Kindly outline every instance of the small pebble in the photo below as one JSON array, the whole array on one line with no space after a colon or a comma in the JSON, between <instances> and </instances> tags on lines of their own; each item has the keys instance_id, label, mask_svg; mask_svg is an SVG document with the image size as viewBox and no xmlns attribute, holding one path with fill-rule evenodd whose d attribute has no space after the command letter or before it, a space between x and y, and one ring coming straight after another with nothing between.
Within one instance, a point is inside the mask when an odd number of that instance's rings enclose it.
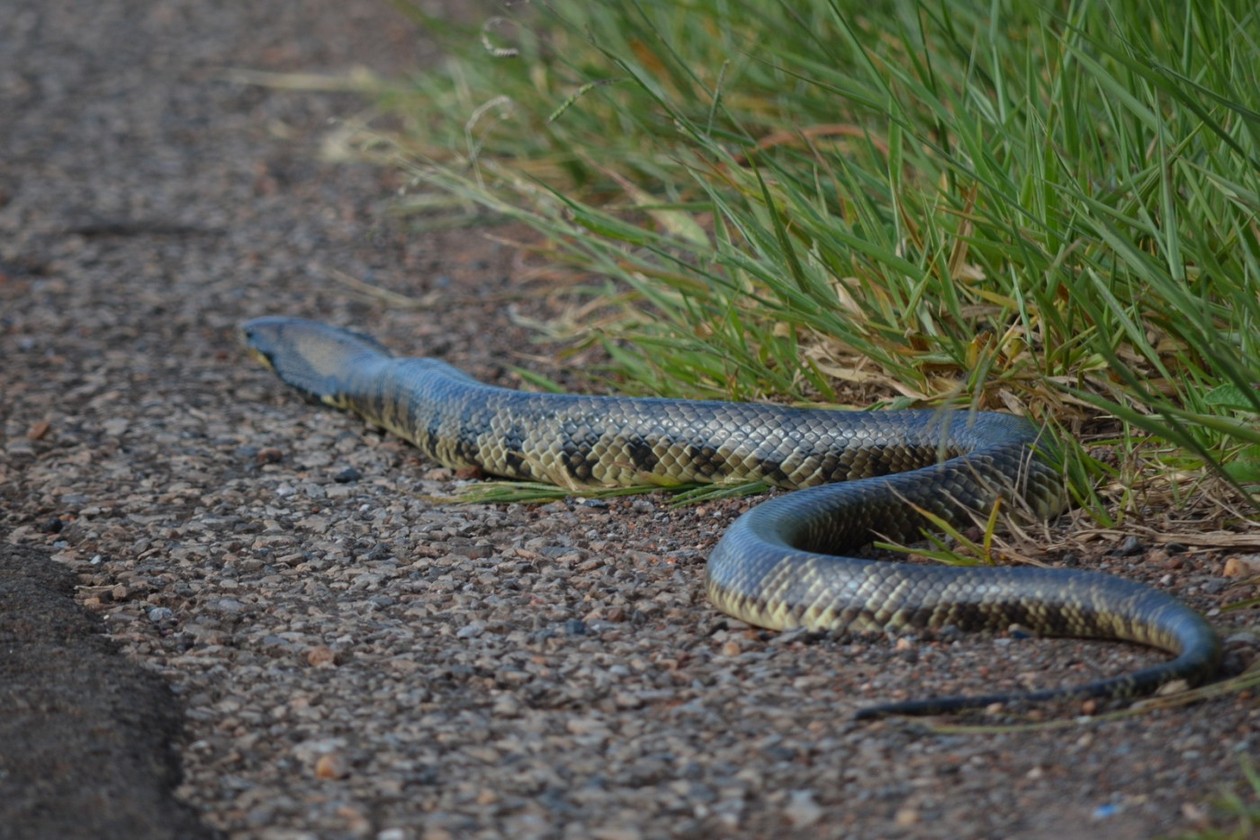
<instances>
[{"instance_id":1,"label":"small pebble","mask_svg":"<svg viewBox=\"0 0 1260 840\"><path fill-rule=\"evenodd\" d=\"M315 762L315 776L320 779L331 780L342 779L348 777L350 773L349 763L341 753L332 752L320 756Z\"/></svg>"},{"instance_id":2,"label":"small pebble","mask_svg":"<svg viewBox=\"0 0 1260 840\"><path fill-rule=\"evenodd\" d=\"M898 808L894 815L894 823L901 828L909 828L917 824L920 820L920 814L918 810L909 806Z\"/></svg>"},{"instance_id":3,"label":"small pebble","mask_svg":"<svg viewBox=\"0 0 1260 840\"><path fill-rule=\"evenodd\" d=\"M233 598L226 597L215 600L214 606L219 612L230 614L236 614L241 612L245 609L245 605L240 601Z\"/></svg>"},{"instance_id":4,"label":"small pebble","mask_svg":"<svg viewBox=\"0 0 1260 840\"><path fill-rule=\"evenodd\" d=\"M784 815L795 828L807 828L819 822L823 815L823 810L814 800L812 791L806 790L798 790L789 792L789 801L784 810Z\"/></svg>"},{"instance_id":5,"label":"small pebble","mask_svg":"<svg viewBox=\"0 0 1260 840\"><path fill-rule=\"evenodd\" d=\"M274 447L266 447L257 450L255 454L255 460L259 465L272 464L283 460L284 454L281 449Z\"/></svg>"},{"instance_id":6,"label":"small pebble","mask_svg":"<svg viewBox=\"0 0 1260 840\"><path fill-rule=\"evenodd\" d=\"M1239 555L1229 557L1225 562L1222 569L1222 576L1229 578L1241 578L1260 575L1260 553L1251 555Z\"/></svg>"},{"instance_id":7,"label":"small pebble","mask_svg":"<svg viewBox=\"0 0 1260 840\"><path fill-rule=\"evenodd\" d=\"M1114 816L1120 812L1120 807L1115 804L1109 803L1096 807L1091 816L1094 820L1100 820L1107 819Z\"/></svg>"},{"instance_id":8,"label":"small pebble","mask_svg":"<svg viewBox=\"0 0 1260 840\"><path fill-rule=\"evenodd\" d=\"M1120 545L1112 552L1115 556L1126 557L1133 556L1139 554L1144 550L1144 546L1136 536L1130 535L1125 538Z\"/></svg>"},{"instance_id":9,"label":"small pebble","mask_svg":"<svg viewBox=\"0 0 1260 840\"><path fill-rule=\"evenodd\" d=\"M360 471L352 467L346 467L333 475L335 482L344 484L358 481L361 477Z\"/></svg>"}]
</instances>

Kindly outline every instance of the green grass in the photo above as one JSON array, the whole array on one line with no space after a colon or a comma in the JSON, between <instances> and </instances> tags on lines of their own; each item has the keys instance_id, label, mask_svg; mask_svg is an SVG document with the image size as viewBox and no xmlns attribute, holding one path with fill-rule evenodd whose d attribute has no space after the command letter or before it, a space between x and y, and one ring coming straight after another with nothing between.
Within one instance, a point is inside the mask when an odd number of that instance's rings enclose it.
<instances>
[{"instance_id":1,"label":"green grass","mask_svg":"<svg viewBox=\"0 0 1260 840\"><path fill-rule=\"evenodd\" d=\"M1069 445L1066 467L1078 498L1102 521L1155 497L1177 505L1195 496L1207 474L1226 479L1231 494L1255 504L1260 473L1260 16L1244 0L1167 4L965 2L877 3L698 0L604 4L559 0L522 6L523 17L463 31L406 8L441 34L452 56L443 68L393 88L385 103L404 130L365 141L362 149L396 155L416 179L402 207L438 224L458 207L478 218L522 221L541 234L541 252L590 276L586 314L570 340L604 344L619 391L857 405L958 405L1020 412L1050 424Z\"/></svg>"}]
</instances>

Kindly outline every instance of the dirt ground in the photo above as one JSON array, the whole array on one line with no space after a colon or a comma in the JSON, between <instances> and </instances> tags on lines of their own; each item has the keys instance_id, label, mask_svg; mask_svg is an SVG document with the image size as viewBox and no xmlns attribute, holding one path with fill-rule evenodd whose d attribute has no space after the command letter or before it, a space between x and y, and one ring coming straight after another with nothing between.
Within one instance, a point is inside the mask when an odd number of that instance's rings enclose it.
<instances>
[{"instance_id":1,"label":"dirt ground","mask_svg":"<svg viewBox=\"0 0 1260 840\"><path fill-rule=\"evenodd\" d=\"M1240 756L1257 756L1257 698L1237 695L1124 719L1063 728L964 733L897 720L855 725L852 710L882 699L1083 681L1157 660L1157 654L1120 645L1016 639L855 639L764 633L716 614L700 592L705 554L747 500L673 509L659 499L571 500L540 506L443 504L461 480L353 418L306 405L241 353L235 328L245 318L282 312L358 327L400 351L443 357L485 380L515 386L517 365L564 376L547 349L513 316L540 304L512 249L479 229L411 232L387 208L403 181L396 172L320 161L319 145L333 124L368 107L354 96L241 84L230 70L343 73L358 65L394 75L433 65L438 47L384 2L206 3L195 0L102 0L91 5L12 0L0 18L0 691L0 837L442 838L447 837L1072 837L1147 838L1198 828L1223 789L1241 790ZM1254 614L1218 610L1243 596L1222 571L1230 555L1113 536L1072 557L1045 556L1154 583L1206 612L1228 640L1230 670L1245 668L1260 647ZM422 310L391 307L339 283L340 272L434 302Z\"/></svg>"}]
</instances>

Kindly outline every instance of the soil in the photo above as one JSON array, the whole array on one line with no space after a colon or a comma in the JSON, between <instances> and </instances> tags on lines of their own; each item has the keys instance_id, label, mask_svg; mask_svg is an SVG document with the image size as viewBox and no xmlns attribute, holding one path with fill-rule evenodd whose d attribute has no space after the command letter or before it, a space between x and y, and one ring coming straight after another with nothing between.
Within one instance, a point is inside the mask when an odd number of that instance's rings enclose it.
<instances>
[{"instance_id":1,"label":"soil","mask_svg":"<svg viewBox=\"0 0 1260 840\"><path fill-rule=\"evenodd\" d=\"M1158 654L1121 645L1008 638L865 639L762 632L716 614L700 591L705 553L748 499L676 509L660 498L561 501L543 505L457 505L442 501L467 481L353 418L304 404L240 351L236 326L247 317L283 312L357 327L402 352L443 357L485 380L519 387L519 366L564 379L564 364L516 316L547 307L498 229L412 230L388 210L404 179L397 171L321 158L328 131L371 107L353 94L244 83L234 70L344 75L359 65L392 76L434 66L439 47L386 2L229 3L159 0L58 4L12 0L0 20L0 692L0 837L597 837L1148 837L1201 827L1222 790L1242 791L1240 757L1257 754L1257 701L1246 693L1069 728L957 732L899 720L854 724L852 710L882 699L1075 682L1157 661ZM1229 641L1228 673L1256 660L1255 614L1219 608L1248 594L1224 574L1231 555L1108 534L1076 552L1043 556L1154 583L1206 612ZM423 307L396 307L342 283L344 274L429 302Z\"/></svg>"}]
</instances>

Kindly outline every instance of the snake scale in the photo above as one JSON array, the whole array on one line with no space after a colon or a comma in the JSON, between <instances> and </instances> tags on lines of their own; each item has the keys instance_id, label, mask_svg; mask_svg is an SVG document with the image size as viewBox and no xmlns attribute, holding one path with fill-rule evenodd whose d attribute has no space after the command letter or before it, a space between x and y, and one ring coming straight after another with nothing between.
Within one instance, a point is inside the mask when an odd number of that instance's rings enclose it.
<instances>
[{"instance_id":1,"label":"snake scale","mask_svg":"<svg viewBox=\"0 0 1260 840\"><path fill-rule=\"evenodd\" d=\"M573 489L598 485L762 480L797 492L779 495L747 512L728 529L708 559L705 587L717 608L755 626L878 633L944 630L1003 632L1015 626L1039 634L1129 641L1169 651L1175 657L1126 675L1028 693L938 698L889 703L860 710L859 718L896 714L934 714L1000 703L1023 703L1065 698L1132 698L1179 679L1193 686L1214 677L1221 657L1219 637L1201 616L1161 591L1108 575L1059 568L930 566L844 556L877 536L896 541L917 540L929 521L924 512L954 524L969 524L974 511L988 512L998 500L1021 499L1040 516L1054 515L1065 505L1062 480L1046 462L1035 427L1024 419L1000 413L920 411L849 412L744 403L530 393L489 386L438 360L396 357L374 340L346 330L296 318L266 317L242 325L247 348L289 385L321 403L349 410L407 440L447 467L473 466L493 475L547 482Z\"/></svg>"}]
</instances>

